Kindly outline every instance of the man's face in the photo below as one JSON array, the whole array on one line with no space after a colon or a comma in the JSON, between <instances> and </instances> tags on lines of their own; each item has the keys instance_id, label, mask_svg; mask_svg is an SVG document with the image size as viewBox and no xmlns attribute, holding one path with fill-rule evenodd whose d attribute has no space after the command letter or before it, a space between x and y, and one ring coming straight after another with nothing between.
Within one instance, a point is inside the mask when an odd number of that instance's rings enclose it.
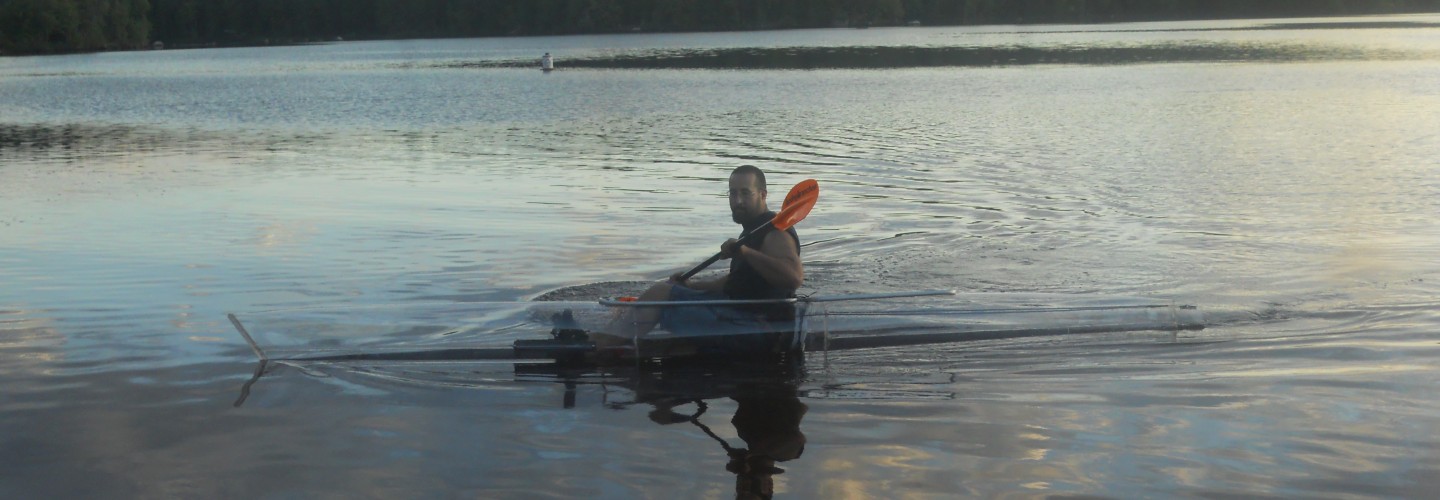
<instances>
[{"instance_id":1,"label":"man's face","mask_svg":"<svg viewBox=\"0 0 1440 500\"><path fill-rule=\"evenodd\" d=\"M747 173L733 174L729 179L729 202L732 213L732 220L737 223L742 223L763 213L766 207L765 192L758 187L755 175Z\"/></svg>"}]
</instances>

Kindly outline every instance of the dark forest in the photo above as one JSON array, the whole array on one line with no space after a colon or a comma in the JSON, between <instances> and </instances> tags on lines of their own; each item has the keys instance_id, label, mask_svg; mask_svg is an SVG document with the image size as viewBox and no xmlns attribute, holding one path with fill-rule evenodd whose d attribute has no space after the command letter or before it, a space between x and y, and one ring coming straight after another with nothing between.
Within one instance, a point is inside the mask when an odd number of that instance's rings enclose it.
<instances>
[{"instance_id":1,"label":"dark forest","mask_svg":"<svg viewBox=\"0 0 1440 500\"><path fill-rule=\"evenodd\" d=\"M7 54L57 53L147 48L156 40L172 47L284 44L334 40L542 35L674 31L706 31L914 25L959 25L1047 23L1090 23L1159 20L1351 15L1440 11L1440 0L522 0L0 0L0 52Z\"/></svg>"}]
</instances>

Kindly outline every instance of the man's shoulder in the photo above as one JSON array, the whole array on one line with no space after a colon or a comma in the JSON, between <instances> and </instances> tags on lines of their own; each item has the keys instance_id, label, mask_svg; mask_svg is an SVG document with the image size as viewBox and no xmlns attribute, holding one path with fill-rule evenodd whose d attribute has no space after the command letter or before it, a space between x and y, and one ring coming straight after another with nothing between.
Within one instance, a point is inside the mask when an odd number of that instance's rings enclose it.
<instances>
[{"instance_id":1,"label":"man's shoulder","mask_svg":"<svg viewBox=\"0 0 1440 500\"><path fill-rule=\"evenodd\" d=\"M782 231L771 228L771 231L765 235L764 240L767 241L771 238L782 238L778 235L784 234L787 235L790 240L794 242L797 252L800 244L798 233L793 226Z\"/></svg>"}]
</instances>

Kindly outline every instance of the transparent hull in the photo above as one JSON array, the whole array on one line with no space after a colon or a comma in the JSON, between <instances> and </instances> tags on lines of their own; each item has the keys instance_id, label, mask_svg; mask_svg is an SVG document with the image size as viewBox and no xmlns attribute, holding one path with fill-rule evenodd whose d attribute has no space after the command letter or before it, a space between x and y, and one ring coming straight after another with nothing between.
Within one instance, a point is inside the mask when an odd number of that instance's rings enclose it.
<instances>
[{"instance_id":1,"label":"transparent hull","mask_svg":"<svg viewBox=\"0 0 1440 500\"><path fill-rule=\"evenodd\" d=\"M752 323L723 321L712 325L687 325L683 332L672 331L662 322L649 329L649 319L667 310L688 307L728 307L734 303L510 302L422 304L336 309L294 309L232 315L235 324L262 359L315 360L539 359L597 355L634 358L677 357L711 354L724 355L853 349L1032 336L1125 331L1169 331L1204 328L1203 316L1197 308L1156 299L1045 294L954 293L929 291L912 293L809 298L782 305L795 308L794 319Z\"/></svg>"}]
</instances>

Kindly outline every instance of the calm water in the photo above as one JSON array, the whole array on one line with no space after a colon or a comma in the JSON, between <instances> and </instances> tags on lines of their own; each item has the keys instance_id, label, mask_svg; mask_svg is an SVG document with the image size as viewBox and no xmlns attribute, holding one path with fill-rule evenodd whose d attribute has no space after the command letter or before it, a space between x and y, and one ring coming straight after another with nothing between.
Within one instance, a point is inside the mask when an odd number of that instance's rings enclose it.
<instances>
[{"instance_id":1,"label":"calm water","mask_svg":"<svg viewBox=\"0 0 1440 500\"><path fill-rule=\"evenodd\" d=\"M0 497L732 497L738 488L767 487L786 497L1111 496L1426 496L1440 486L1440 161L1440 15L1388 18L1030 27L931 28L338 43L312 46L0 58ZM523 300L578 284L653 280L699 262L732 232L722 192L727 171L745 162L767 169L775 192L810 176L822 183L822 201L802 225L808 292L839 293L933 288L1173 298L1211 312L1204 331L1037 338L832 354L788 374L590 374L568 388L556 378L482 363L278 366L241 393L256 365L224 313L288 307L383 307ZM763 450L789 460L738 475L727 469L727 447ZM513 67L548 50L562 69L550 74ZM846 63L805 71L817 53Z\"/></svg>"}]
</instances>

